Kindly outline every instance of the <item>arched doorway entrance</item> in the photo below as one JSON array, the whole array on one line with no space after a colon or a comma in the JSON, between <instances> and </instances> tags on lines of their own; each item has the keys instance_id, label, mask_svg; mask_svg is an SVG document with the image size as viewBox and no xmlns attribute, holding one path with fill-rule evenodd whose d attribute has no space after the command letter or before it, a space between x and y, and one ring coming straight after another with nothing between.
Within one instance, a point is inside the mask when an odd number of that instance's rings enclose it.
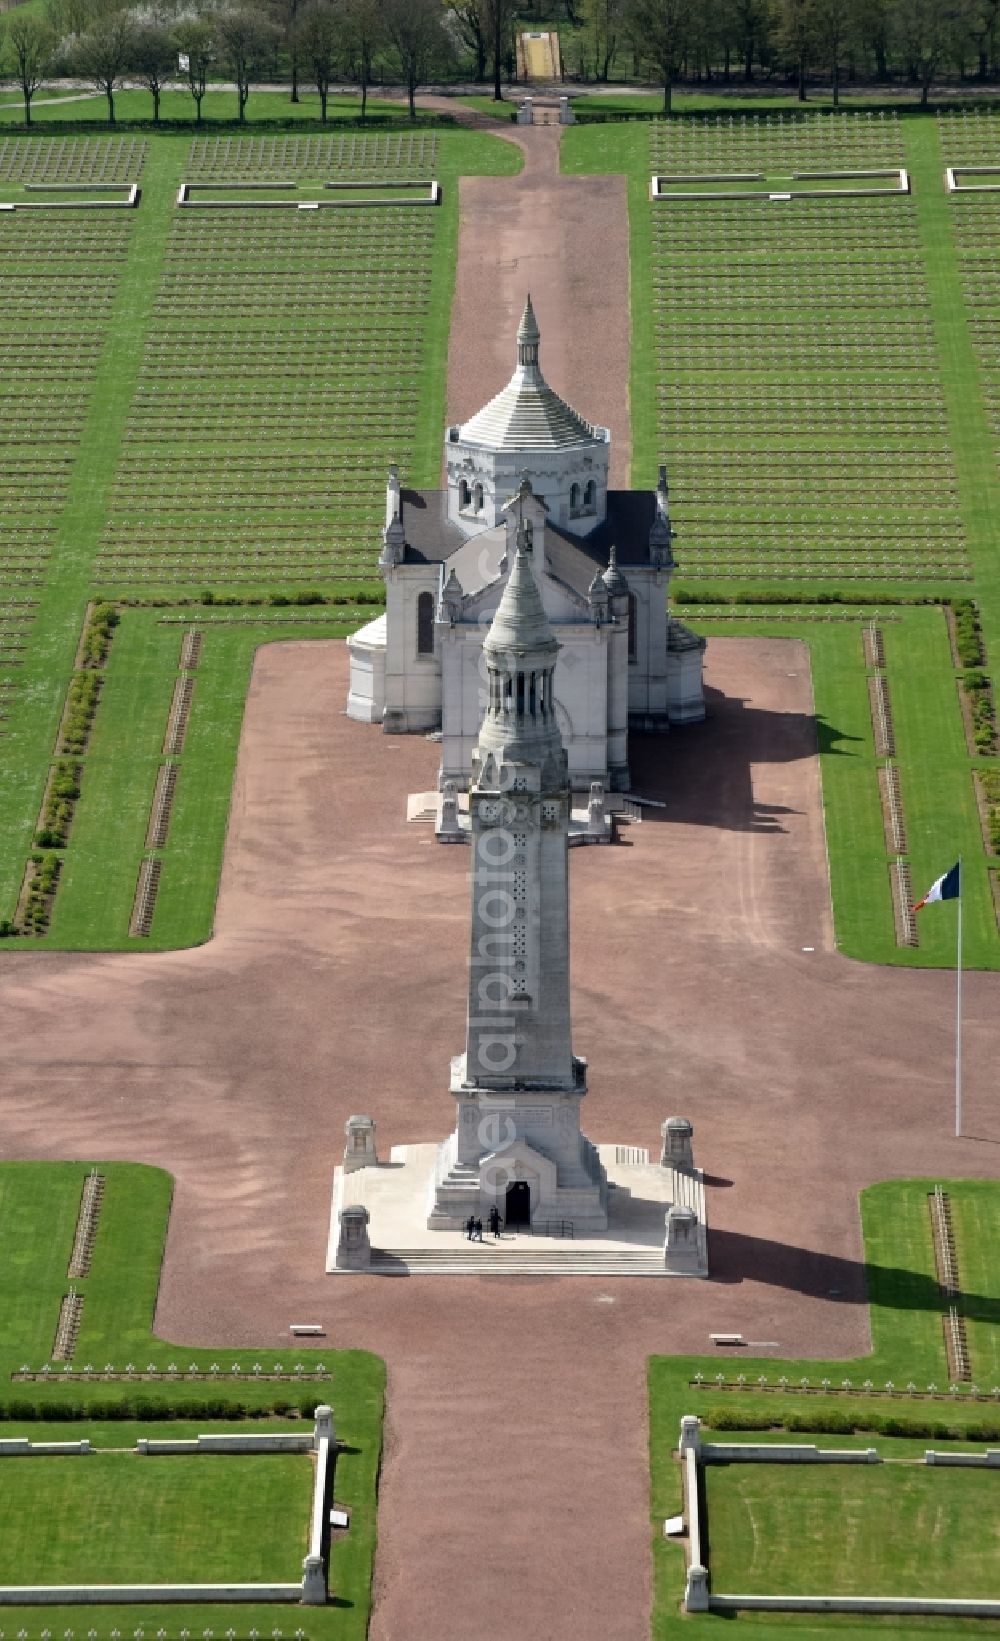
<instances>
[{"instance_id":1,"label":"arched doorway entrance","mask_svg":"<svg viewBox=\"0 0 1000 1641\"><path fill-rule=\"evenodd\" d=\"M518 1181L509 1185L506 1192L505 1223L507 1228L529 1227L531 1220L530 1187L526 1181Z\"/></svg>"}]
</instances>

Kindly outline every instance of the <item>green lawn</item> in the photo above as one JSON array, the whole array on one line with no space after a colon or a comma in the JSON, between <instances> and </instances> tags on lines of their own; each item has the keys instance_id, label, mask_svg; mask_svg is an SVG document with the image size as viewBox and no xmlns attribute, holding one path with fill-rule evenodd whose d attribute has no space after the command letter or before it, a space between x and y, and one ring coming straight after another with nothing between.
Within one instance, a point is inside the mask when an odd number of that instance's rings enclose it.
<instances>
[{"instance_id":1,"label":"green lawn","mask_svg":"<svg viewBox=\"0 0 1000 1641\"><path fill-rule=\"evenodd\" d=\"M708 1432L727 1421L721 1440L807 1441L830 1446L874 1446L899 1459L915 1459L928 1447L948 1446L950 1432L969 1432L963 1445L983 1446L982 1427L1000 1427L1000 1403L991 1393L997 1378L996 1342L1000 1335L1000 1187L993 1181L894 1180L863 1191L861 1209L873 1348L871 1356L839 1361L701 1357L652 1357L649 1366L652 1537L655 1579L653 1636L668 1641L674 1634L683 1581L681 1552L661 1535L663 1519L680 1508L680 1472L674 1457L681 1414L697 1413ZM950 1195L974 1380L990 1395L987 1402L949 1391L941 1321L942 1301L935 1274L927 1192L940 1182ZM834 1636L850 1641L880 1633L915 1635L911 1620L856 1620L742 1613L735 1620L691 1616L684 1623L707 1625L735 1622L770 1640ZM814 1531L798 1557L801 1535L787 1532L780 1561L784 1582L773 1589L833 1589L818 1576L825 1566L836 1572L842 1528L836 1506ZM731 1561L717 1565L717 1531L710 1522L710 1560L715 1590L737 1593L764 1586L741 1582ZM995 1518L982 1508L969 1541L972 1552L993 1545L993 1594L1000 1585ZM919 1632L958 1638L968 1630L959 1620L921 1620ZM814 1420L847 1418L860 1428L853 1434L815 1434L808 1427ZM876 1428L885 1419L919 1422L920 1434L909 1439ZM874 1517L873 1555L898 1517L887 1508ZM873 1476L911 1476L893 1466L881 1471L815 1473L852 1475L859 1486ZM1000 1636L1000 1622L977 1622L976 1635ZM899 1506L899 1520L910 1523L920 1504ZM910 1383L921 1393L934 1386L934 1396L907 1394ZM715 1379L720 1372L731 1388L721 1390ZM791 1419L788 1431L766 1429ZM894 1395L875 1395L891 1383ZM975 1472L937 1472L964 1478ZM760 1557L768 1534L760 1530ZM741 1374L747 1388L732 1388ZM817 1533L826 1547L816 1550Z\"/></svg>"},{"instance_id":2,"label":"green lawn","mask_svg":"<svg viewBox=\"0 0 1000 1641\"><path fill-rule=\"evenodd\" d=\"M309 1641L363 1641L367 1629L375 1535L384 1387L384 1364L366 1352L317 1350L298 1343L280 1352L228 1348L222 1339L209 1348L174 1345L151 1332L172 1188L170 1176L143 1165L96 1162L106 1184L90 1273L73 1284L85 1300L74 1366L94 1365L93 1382L59 1383L59 1363L47 1381L10 1379L24 1365L37 1372L50 1358L84 1180L91 1163L0 1163L0 1316L0 1434L69 1441L86 1435L100 1447L131 1447L139 1434L192 1435L203 1429L287 1429L287 1414L331 1401L340 1441L334 1484L335 1498L352 1511L351 1530L332 1547L330 1582L338 1604L310 1614ZM280 1480L283 1459L268 1475L284 1497L297 1499L290 1538L281 1538L279 1499L260 1496L261 1479L254 1474L255 1504L241 1494L238 1514L251 1532L219 1527L234 1495L225 1469L206 1469L187 1541L180 1523L185 1501L173 1495L179 1535L173 1552L178 1573L189 1542L204 1544L221 1530L229 1550L220 1549L219 1576L270 1576L295 1581L307 1525L309 1471ZM274 1608L211 1609L211 1622L220 1627L275 1627ZM143 1623L204 1628L208 1616L204 1607L143 1609ZM96 1470L87 1458L56 1461L58 1486L95 1485ZM190 1459L122 1460L150 1466L149 1476L179 1490ZM325 1379L270 1381L252 1376L256 1360L269 1372L279 1362L287 1373L326 1368ZM52 1500L46 1495L41 1509L25 1518L24 1533L49 1533ZM174 1363L182 1374L194 1365L207 1375L216 1363L220 1373L200 1380L164 1377ZM122 1621L122 1609L95 1609L92 1622L105 1629ZM75 1626L79 1609L46 1609L46 1621ZM27 1487L41 1459L16 1467L19 1485ZM0 1555L12 1554L10 1522L0 1523ZM107 1363L121 1375L133 1363L135 1380L102 1378ZM285 1419L252 1417L283 1401ZM62 1519L68 1557L78 1538ZM18 1582L29 1577L27 1557L18 1556ZM118 1538L112 1517L101 1544ZM223 1505L210 1491L217 1484L227 1489ZM140 1502L133 1544L143 1532ZM168 1575L146 1562L152 1580ZM232 1377L234 1361L246 1377ZM142 1377L149 1363L159 1375ZM129 1508L112 1500L107 1510Z\"/></svg>"},{"instance_id":3,"label":"green lawn","mask_svg":"<svg viewBox=\"0 0 1000 1641\"><path fill-rule=\"evenodd\" d=\"M298 1581L307 1544L312 1490L312 1468L307 1454L190 1455L147 1458L126 1451L76 1458L46 1457L7 1465L0 1502L0 1582L144 1583Z\"/></svg>"},{"instance_id":4,"label":"green lawn","mask_svg":"<svg viewBox=\"0 0 1000 1641\"><path fill-rule=\"evenodd\" d=\"M953 1596L959 1589L965 1599L996 1597L1000 1587L1000 1477L987 1471L925 1467L917 1461L899 1461L891 1441L878 1444L885 1465L825 1465L709 1464L705 1470L713 1590L722 1593Z\"/></svg>"},{"instance_id":5,"label":"green lawn","mask_svg":"<svg viewBox=\"0 0 1000 1641\"><path fill-rule=\"evenodd\" d=\"M650 483L662 455L669 459L680 598L824 599L871 597L870 613L884 610L887 664L914 898L963 853L970 965L1000 967L1000 942L972 782L975 760L967 749L942 613L901 607L897 602L973 596L980 608L988 671L1000 649L1000 574L995 545L1000 506L996 371L989 328L1000 290L985 288L981 271L999 232L993 204L963 215L941 185L945 159L981 158L996 138L992 118L964 124L956 117L772 119L752 101L728 103L721 119L574 127L565 134L561 160L566 171L626 173L631 233L633 482ZM837 945L850 955L888 963L950 965L954 960L954 916L919 920L920 949L897 948L860 633L784 621L713 624L707 604L691 615L695 627L710 634L764 631L802 637L811 645ZM824 154L829 168L906 164L913 181L911 199L653 205L648 196L651 171L820 169Z\"/></svg>"},{"instance_id":6,"label":"green lawn","mask_svg":"<svg viewBox=\"0 0 1000 1641\"><path fill-rule=\"evenodd\" d=\"M460 175L517 169L519 151L487 135L445 128L415 131L404 123L398 135L317 133L307 151L299 137L216 139L187 132L135 137L22 138L0 164L0 182L142 178L141 209L96 219L73 211L11 218L0 267L21 280L7 317L37 354L33 369L0 384L1 441L16 469L0 549L0 743L6 771L0 801L0 919L14 915L89 598L154 600L160 609L125 612L107 663L46 943L72 948L128 946L129 920L184 627L160 625L180 603L230 593L260 601L313 591L342 600L325 623L298 629L306 636L342 636L375 611L354 602L382 594L375 569L381 489L389 460L399 460L408 483L434 483L438 474ZM193 944L209 935L246 682L256 645L294 632L295 613L275 611L271 620L211 628L197 682L151 941L161 946ZM344 175L393 180L435 175L444 187L441 207L321 213L321 218L177 212L174 202L178 182L257 174L315 184L340 164ZM56 346L44 346L52 304L66 307ZM383 354L358 375L358 347ZM77 280L82 264L93 270L93 286ZM7 629L22 647L4 651ZM275 299L285 315L276 335Z\"/></svg>"},{"instance_id":7,"label":"green lawn","mask_svg":"<svg viewBox=\"0 0 1000 1641\"><path fill-rule=\"evenodd\" d=\"M52 121L79 124L107 123L107 102L104 94L82 85L75 90L39 88L32 106L32 125L46 125ZM256 122L274 120L320 122L321 110L318 94L303 88L298 103L292 103L287 92L252 92L247 103L246 122L251 128ZM152 120L153 108L151 94L141 90L124 90L115 93L115 123ZM237 113L236 92L209 90L202 101L202 118L210 132L212 121L236 122ZM184 121L195 127L195 103L185 89L165 90L160 100L160 118L164 121ZM330 95L327 107L329 123L360 119L360 96ZM367 113L408 122L407 102L369 97ZM0 104L0 119L16 126L23 124L23 100L6 92ZM65 107L48 102L51 97L67 103Z\"/></svg>"}]
</instances>

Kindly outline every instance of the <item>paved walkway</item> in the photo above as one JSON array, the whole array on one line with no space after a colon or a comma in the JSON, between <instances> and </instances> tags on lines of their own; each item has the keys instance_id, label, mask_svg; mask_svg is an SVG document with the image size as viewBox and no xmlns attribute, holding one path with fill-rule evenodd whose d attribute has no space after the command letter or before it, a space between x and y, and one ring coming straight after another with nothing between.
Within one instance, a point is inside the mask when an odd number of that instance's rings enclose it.
<instances>
[{"instance_id":1,"label":"paved walkway","mask_svg":"<svg viewBox=\"0 0 1000 1641\"><path fill-rule=\"evenodd\" d=\"M464 177L460 183L460 235L448 365L448 413L451 420L465 420L506 383L516 363L514 336L529 289L542 335L540 362L549 384L589 421L612 428L611 484L626 487L631 453L629 406L629 239L624 176L566 176L559 174L559 127L499 127L486 116L463 117L463 123L479 125L517 144L524 156L524 170L516 177ZM427 98L420 106L435 106L447 100Z\"/></svg>"},{"instance_id":2,"label":"paved walkway","mask_svg":"<svg viewBox=\"0 0 1000 1641\"><path fill-rule=\"evenodd\" d=\"M442 1137L452 1120L446 1062L463 1042L467 900L465 851L438 847L425 827L403 825L405 792L430 785L438 749L421 739L385 738L342 717L347 658L342 644L274 645L260 652L249 695L214 941L197 950L161 955L0 955L4 1155L132 1158L162 1164L178 1178L156 1326L176 1342L283 1346L291 1319L322 1320L332 1345L371 1347L389 1362L389 1404L372 1635L379 1641L487 1641L514 1610L531 1641L643 1641L648 1634L649 1546L645 1365L650 1352L706 1349L710 1330L734 1328L799 1355L861 1352L867 1344L856 1192L867 1180L914 1173L994 1174L1000 1156L1000 1124L993 1099L996 977L968 975L968 1128L979 1140L950 1140L952 980L948 974L868 969L833 954L806 652L790 641L714 640L710 648L711 722L635 748L639 790L669 803L616 850L576 850L572 858L575 1043L592 1065L585 1123L591 1136L656 1147L661 1117L678 1110L694 1118L699 1156L710 1175L712 1282L329 1278L322 1274L332 1170L351 1111L374 1112L382 1145Z\"/></svg>"}]
</instances>

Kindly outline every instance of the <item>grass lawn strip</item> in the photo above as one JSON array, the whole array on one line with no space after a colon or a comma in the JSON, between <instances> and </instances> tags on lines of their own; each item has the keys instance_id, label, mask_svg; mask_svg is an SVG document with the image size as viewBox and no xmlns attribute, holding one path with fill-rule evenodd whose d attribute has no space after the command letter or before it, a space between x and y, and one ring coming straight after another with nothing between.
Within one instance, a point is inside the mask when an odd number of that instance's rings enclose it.
<instances>
[{"instance_id":1,"label":"grass lawn strip","mask_svg":"<svg viewBox=\"0 0 1000 1641\"><path fill-rule=\"evenodd\" d=\"M143 1583L297 1582L306 1548L313 1475L307 1455L191 1455L147 1458L123 1451L79 1458L44 1457L6 1463L0 1495L0 1583L92 1584Z\"/></svg>"},{"instance_id":2,"label":"grass lawn strip","mask_svg":"<svg viewBox=\"0 0 1000 1641\"><path fill-rule=\"evenodd\" d=\"M984 1470L936 1469L897 1453L891 1441L876 1444L884 1465L730 1463L705 1467L712 1588L720 1593L858 1595L987 1599L1000 1596L1000 1474Z\"/></svg>"},{"instance_id":3,"label":"grass lawn strip","mask_svg":"<svg viewBox=\"0 0 1000 1641\"><path fill-rule=\"evenodd\" d=\"M219 1421L223 1429L287 1430L289 1411L327 1401L333 1404L339 1443L334 1483L335 1500L351 1512L351 1528L332 1545L329 1579L335 1605L308 1610L308 1641L363 1641L367 1633L376 1526L375 1509L384 1395L384 1365L365 1351L321 1351L293 1341L281 1353L179 1346L155 1337L151 1329L172 1190L171 1177L154 1167L96 1160L68 1163L0 1162L0 1315L0 1416L4 1433L36 1440L89 1438L102 1447L130 1446L139 1434L157 1434L156 1419L171 1416L159 1429L169 1437L195 1435ZM58 1382L58 1367L47 1384L11 1381L23 1363L39 1368L49 1357L73 1240L83 1181L94 1164L107 1181L89 1274L74 1284L85 1299L76 1362L95 1364L95 1381L109 1361L121 1375L128 1364L157 1364L160 1377L79 1385ZM232 1627L243 1637L252 1627L269 1636L275 1624L273 1606L212 1606L210 1622L219 1634ZM207 1622L205 1606L143 1606L143 1624L175 1636L185 1627L200 1636ZM88 1608L88 1621L102 1636L135 1616L133 1608ZM55 1607L45 1611L46 1626L79 1627L79 1608ZM129 1463L176 1470L178 1486L188 1459L127 1457ZM167 1380L164 1373L173 1361L184 1371L194 1364L207 1376L200 1380ZM283 1381L256 1379L251 1369L256 1361L271 1368L279 1361L288 1377ZM295 1382L295 1363L310 1371L322 1364L329 1375L322 1382ZM211 1475L230 1488L235 1473L225 1467L244 1462L227 1456ZM215 1533L220 1515L216 1510L197 1519L203 1541ZM303 1543L308 1529L308 1499L295 1522ZM263 1421L253 1414L282 1403L284 1413ZM86 1457L55 1461L69 1468L92 1463ZM301 1571L297 1539L289 1580ZM245 1378L227 1376L232 1362L239 1361ZM25 1475L46 1460L19 1461ZM87 1419L96 1406L106 1417ZM306 1465L306 1494L312 1482ZM213 1375L213 1363L227 1370Z\"/></svg>"},{"instance_id":4,"label":"grass lawn strip","mask_svg":"<svg viewBox=\"0 0 1000 1641\"><path fill-rule=\"evenodd\" d=\"M996 1338L1000 1314L1000 1187L995 1181L941 1180L887 1181L862 1192L861 1210L874 1351L868 1357L841 1361L756 1359L741 1352L738 1357L652 1357L649 1366L652 1539L655 1579L653 1633L655 1641L673 1637L684 1581L683 1557L677 1544L663 1538L663 1519L681 1509L681 1473L674 1457L681 1414L696 1413L711 1431L713 1415L726 1412L725 1440L803 1441L832 1446L878 1446L908 1459L958 1440L962 1448L983 1449L983 1429L1000 1426L1000 1399L993 1395ZM964 1312L977 1320L987 1339L985 1349L975 1322L969 1324L974 1374L986 1399L949 1391L941 1318L942 1301L935 1270L926 1192L940 1182L951 1198ZM912 1619L869 1618L862 1625L838 1614L825 1617L742 1613L734 1622L752 1627L762 1641L800 1641L817 1636L862 1641L880 1633L914 1636ZM928 1618L919 1621L919 1634L957 1638L969 1635L968 1621ZM919 1434L908 1438L876 1430L877 1420L919 1421ZM848 1419L859 1427L857 1434L813 1434L816 1421ZM1000 1621L976 1620L975 1637L1000 1637ZM743 1592L716 1574L714 1534L709 1549L715 1589ZM743 1374L747 1388L720 1392L714 1381L719 1371L730 1383ZM810 1588L821 1591L806 1551L802 1560ZM908 1397L908 1382L923 1391L933 1384L935 1396ZM881 1390L887 1382L895 1386L893 1396L868 1394L865 1383ZM711 1615L690 1615L685 1624L719 1624ZM761 1392L754 1382L763 1373L771 1389ZM852 1387L850 1394L832 1392L846 1379ZM995 1489L1000 1477L989 1471ZM798 1388L805 1378L809 1393Z\"/></svg>"}]
</instances>

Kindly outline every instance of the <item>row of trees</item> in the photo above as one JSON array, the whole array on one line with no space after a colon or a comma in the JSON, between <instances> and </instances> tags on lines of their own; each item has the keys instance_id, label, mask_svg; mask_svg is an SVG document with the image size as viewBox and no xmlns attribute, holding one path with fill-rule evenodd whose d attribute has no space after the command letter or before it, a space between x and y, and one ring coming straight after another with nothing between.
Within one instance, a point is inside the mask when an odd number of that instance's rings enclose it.
<instances>
[{"instance_id":1,"label":"row of trees","mask_svg":"<svg viewBox=\"0 0 1000 1641\"><path fill-rule=\"evenodd\" d=\"M198 10L189 10L190 0L144 0L142 7L121 9L120 0L49 0L46 16L12 12L6 23L5 57L24 97L25 121L30 124L32 96L45 79L64 74L83 80L105 95L111 124L115 121L115 91L128 82L148 89L157 121L164 88L186 85L201 123L203 98L211 81L228 80L236 86L238 118L243 122L252 82L287 78L293 103L304 81L316 88L325 122L330 87L341 81L359 88L363 118L376 69L405 84L412 118L417 88L432 79L464 71L492 84L495 98L501 98L503 73L512 74L516 0L228 0L198 0ZM946 70L986 78L996 75L1000 30L1000 0L562 0L574 29L563 37L563 54L572 72L607 80L620 60L630 58L633 74L662 85L665 112L669 112L675 83L763 75L795 83L804 102L811 76L832 84L835 103L844 78L905 79L920 87L925 103L932 83Z\"/></svg>"},{"instance_id":2,"label":"row of trees","mask_svg":"<svg viewBox=\"0 0 1000 1641\"><path fill-rule=\"evenodd\" d=\"M23 95L26 125L31 123L32 97L46 80L62 75L85 81L106 97L109 123L115 124L115 93L125 84L138 84L150 92L154 122L159 122L161 95L168 86L185 86L193 99L199 124L206 90L214 80L235 83L238 119L243 122L253 81L288 79L292 102L298 102L303 81L316 88L325 123L331 85L344 82L359 88L363 119L376 66L406 86L412 118L417 88L467 54L469 5L442 6L441 0L266 0L192 11L166 0L122 10L113 0L50 0L45 16L13 12L0 26L8 67ZM492 67L497 98L511 37L512 0L478 0L483 61Z\"/></svg>"},{"instance_id":3,"label":"row of trees","mask_svg":"<svg viewBox=\"0 0 1000 1641\"><path fill-rule=\"evenodd\" d=\"M656 79L664 88L664 109L669 111L672 86L682 80L708 81L737 75L749 82L762 73L795 84L803 102L811 76L831 85L835 104L845 76L887 82L895 77L919 86L925 103L932 83L943 73L974 74L982 81L996 76L1000 42L1000 0L564 0L571 9L579 6L581 29L572 68L607 80L621 56L630 55L635 73Z\"/></svg>"}]
</instances>

